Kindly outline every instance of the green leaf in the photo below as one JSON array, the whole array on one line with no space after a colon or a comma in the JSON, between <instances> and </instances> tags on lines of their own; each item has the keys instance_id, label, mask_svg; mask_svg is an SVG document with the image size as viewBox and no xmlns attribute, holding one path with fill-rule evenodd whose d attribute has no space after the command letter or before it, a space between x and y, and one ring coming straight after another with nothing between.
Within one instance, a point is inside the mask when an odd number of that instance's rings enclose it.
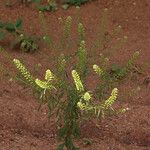
<instances>
[{"instance_id":1,"label":"green leaf","mask_svg":"<svg viewBox=\"0 0 150 150\"><path fill-rule=\"evenodd\" d=\"M74 145L73 147L72 139L68 138L67 138L65 142L65 144L67 148L67 149L72 150L73 150Z\"/></svg>"},{"instance_id":2,"label":"green leaf","mask_svg":"<svg viewBox=\"0 0 150 150\"><path fill-rule=\"evenodd\" d=\"M120 67L116 64L112 64L112 68L111 66L112 71L116 71L120 70Z\"/></svg>"},{"instance_id":3,"label":"green leaf","mask_svg":"<svg viewBox=\"0 0 150 150\"><path fill-rule=\"evenodd\" d=\"M89 0L67 0L64 2L70 5L73 5L80 6L80 5L85 3Z\"/></svg>"},{"instance_id":4,"label":"green leaf","mask_svg":"<svg viewBox=\"0 0 150 150\"><path fill-rule=\"evenodd\" d=\"M64 127L58 130L58 136L61 138L63 138L67 132L67 128L65 127Z\"/></svg>"},{"instance_id":5,"label":"green leaf","mask_svg":"<svg viewBox=\"0 0 150 150\"><path fill-rule=\"evenodd\" d=\"M3 28L5 25L3 22L0 22L0 28Z\"/></svg>"},{"instance_id":6,"label":"green leaf","mask_svg":"<svg viewBox=\"0 0 150 150\"><path fill-rule=\"evenodd\" d=\"M63 150L65 145L64 143L62 144L60 144L57 148L57 150Z\"/></svg>"},{"instance_id":7,"label":"green leaf","mask_svg":"<svg viewBox=\"0 0 150 150\"><path fill-rule=\"evenodd\" d=\"M4 32L0 32L0 40L4 39L5 37L5 33Z\"/></svg>"},{"instance_id":8,"label":"green leaf","mask_svg":"<svg viewBox=\"0 0 150 150\"><path fill-rule=\"evenodd\" d=\"M17 19L15 24L16 28L21 28L22 26L22 20L19 18Z\"/></svg>"},{"instance_id":9,"label":"green leaf","mask_svg":"<svg viewBox=\"0 0 150 150\"><path fill-rule=\"evenodd\" d=\"M36 3L40 3L42 1L40 0L31 0Z\"/></svg>"},{"instance_id":10,"label":"green leaf","mask_svg":"<svg viewBox=\"0 0 150 150\"><path fill-rule=\"evenodd\" d=\"M38 5L38 10L44 12L42 11L47 11L47 6L40 5L39 7Z\"/></svg>"},{"instance_id":11,"label":"green leaf","mask_svg":"<svg viewBox=\"0 0 150 150\"><path fill-rule=\"evenodd\" d=\"M11 32L15 32L16 28L15 30L15 25L12 23L6 23L5 28L7 31Z\"/></svg>"}]
</instances>

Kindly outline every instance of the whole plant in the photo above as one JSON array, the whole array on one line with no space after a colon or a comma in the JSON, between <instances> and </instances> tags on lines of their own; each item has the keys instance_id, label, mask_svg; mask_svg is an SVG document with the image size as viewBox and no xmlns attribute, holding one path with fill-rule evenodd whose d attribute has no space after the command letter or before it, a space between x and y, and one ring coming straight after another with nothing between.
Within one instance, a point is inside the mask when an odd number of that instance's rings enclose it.
<instances>
[{"instance_id":1,"label":"whole plant","mask_svg":"<svg viewBox=\"0 0 150 150\"><path fill-rule=\"evenodd\" d=\"M81 49L82 55L85 55L85 57L77 56L80 63L77 63L76 68L70 72L67 71L69 66L67 66L67 61L63 55L60 57L57 65L57 69L53 71L50 69L46 70L45 76L43 80L37 78L32 76L32 75L26 68L18 59L14 59L13 61L16 67L26 82L34 89L34 93L36 93L38 99L41 104L46 104L49 109L49 116L56 116L56 125L58 128L57 134L62 143L58 146L58 150L62 150L66 147L69 150L75 150L79 149L73 143L74 138L80 137L80 123L84 116L100 118L115 114L121 113L127 110L123 108L119 109L114 109L112 105L116 102L118 95L118 89L116 88L113 89L110 96L106 99L101 99L97 100L94 92L94 89L88 90L85 83L86 80L83 71L85 68L87 62L85 61L86 55L85 42L82 40L79 50ZM94 71L99 74L99 69L94 63L93 67ZM82 74L82 79L80 78ZM82 52L84 48L84 52ZM84 47L83 46L84 43Z\"/></svg>"},{"instance_id":2,"label":"whole plant","mask_svg":"<svg viewBox=\"0 0 150 150\"><path fill-rule=\"evenodd\" d=\"M83 24L79 21L77 29L79 38L77 43L78 47L77 51L70 55L65 55L62 53L57 57L57 61L55 63L57 67L52 69L48 68L45 72L45 75L43 80L36 77L32 75L21 61L17 59L14 59L13 62L25 82L33 89L33 93L36 97L41 106L42 104L47 105L48 109L48 117L54 116L56 119L57 133L59 140L58 150L75 150L79 149L74 145L74 139L80 137L80 125L83 119L84 118L91 119L95 118L100 119L104 118L108 116L114 115L125 112L127 108L114 109L113 104L117 101L118 95L118 90L116 87L112 87L111 91L109 90L107 85L111 85L111 82L118 81L126 76L132 67L139 53L137 52L133 55L125 65L120 67L112 66L110 69L108 66L109 59L101 54L100 56L101 60L102 60L100 64L94 63L89 62L89 57L86 45L85 38L85 30ZM106 16L104 16L102 20L102 37L100 36L96 42L97 42L94 48L97 47L102 49L107 47L107 42L111 40L110 34L106 35L107 31L105 24L107 25ZM63 31L63 35L64 39L60 41L62 45L62 47L67 45L70 37L72 18L68 16L64 22ZM102 87L100 82L96 82L96 89L89 89L87 85L90 82L87 77L93 75L93 80L96 75L105 83ZM122 43L121 47L118 43L111 49L115 50L122 47ZM120 27L111 34L113 35L117 34ZM48 36L45 31L45 41ZM110 93L105 93L104 89L111 92ZM100 96L99 93L105 94L105 96ZM107 14L107 10L105 10L103 15ZM101 87L102 92L98 89ZM92 74L93 70L96 74ZM76 60L72 63L72 60Z\"/></svg>"}]
</instances>

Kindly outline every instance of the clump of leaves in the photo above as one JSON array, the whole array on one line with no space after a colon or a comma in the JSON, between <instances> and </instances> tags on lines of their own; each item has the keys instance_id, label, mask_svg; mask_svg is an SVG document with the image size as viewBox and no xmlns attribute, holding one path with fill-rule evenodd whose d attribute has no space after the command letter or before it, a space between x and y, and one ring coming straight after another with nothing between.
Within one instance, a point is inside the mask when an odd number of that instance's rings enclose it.
<instances>
[{"instance_id":1,"label":"clump of leaves","mask_svg":"<svg viewBox=\"0 0 150 150\"><path fill-rule=\"evenodd\" d=\"M134 65L134 64L137 59L139 55L139 51L138 51L134 53L132 57L128 60L126 64L122 66L120 66L116 64L112 64L111 68L108 68L108 66L105 66L105 69L104 66L100 67L99 68L96 64L95 66L94 69L95 67L95 72L101 76L103 80L114 80L114 81L123 79L131 70ZM104 59L107 60L107 58Z\"/></svg>"},{"instance_id":2,"label":"clump of leaves","mask_svg":"<svg viewBox=\"0 0 150 150\"><path fill-rule=\"evenodd\" d=\"M21 31L22 25L22 20L21 19L17 19L15 23L11 22L2 22L1 20L0 25L0 40L4 39L7 35L7 33L14 33L19 34L20 29Z\"/></svg>"},{"instance_id":3,"label":"clump of leaves","mask_svg":"<svg viewBox=\"0 0 150 150\"><path fill-rule=\"evenodd\" d=\"M118 79L122 79L126 76L128 76L126 75L130 72L128 71L131 71L133 67L135 62L137 59L139 55L139 51L138 51L133 54L133 55L127 62L124 66L121 66L114 64L112 66L109 73L111 78L115 78L117 80Z\"/></svg>"},{"instance_id":4,"label":"clump of leaves","mask_svg":"<svg viewBox=\"0 0 150 150\"><path fill-rule=\"evenodd\" d=\"M11 22L0 22L0 40L2 40L8 36L10 34L12 34L15 38L11 43L11 47L14 48L18 48L24 51L25 52L33 52L38 49L37 41L36 38L23 33L22 26L23 23L21 19L17 19L15 23Z\"/></svg>"},{"instance_id":5,"label":"clump of leaves","mask_svg":"<svg viewBox=\"0 0 150 150\"><path fill-rule=\"evenodd\" d=\"M21 35L17 37L15 41L14 40L11 46L13 47L17 47L17 44L23 52L34 52L39 49L38 45L37 44L37 38L29 36L23 34L19 34Z\"/></svg>"},{"instance_id":6,"label":"clump of leaves","mask_svg":"<svg viewBox=\"0 0 150 150\"><path fill-rule=\"evenodd\" d=\"M89 1L90 0L65 0L63 7L65 9L66 9L70 6L75 5L75 6L79 6Z\"/></svg>"},{"instance_id":7,"label":"clump of leaves","mask_svg":"<svg viewBox=\"0 0 150 150\"><path fill-rule=\"evenodd\" d=\"M47 0L47 3L49 4L45 5L40 5L38 6L38 10L43 12L46 11L56 11L57 9L57 5L55 1L56 0Z\"/></svg>"}]
</instances>

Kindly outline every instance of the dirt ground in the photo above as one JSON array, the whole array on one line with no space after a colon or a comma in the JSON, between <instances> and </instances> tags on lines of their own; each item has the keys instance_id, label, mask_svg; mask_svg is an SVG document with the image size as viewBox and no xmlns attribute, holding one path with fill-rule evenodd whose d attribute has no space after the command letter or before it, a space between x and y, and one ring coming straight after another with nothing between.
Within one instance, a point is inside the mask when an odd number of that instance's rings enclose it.
<instances>
[{"instance_id":1,"label":"dirt ground","mask_svg":"<svg viewBox=\"0 0 150 150\"><path fill-rule=\"evenodd\" d=\"M138 66L143 69L141 74L135 72L134 74L123 81L118 85L119 93L119 99L117 105L129 108L129 111L124 114L105 119L97 125L96 125L91 121L84 123L81 128L82 132L81 139L76 144L83 150L150 150L150 75L149 77L150 69L150 0L92 0L94 1L86 4L81 7L81 14L83 22L86 28L86 41L88 48L96 38L98 23L103 9L108 8L110 16L109 20L110 30L116 26L121 25L123 29L123 35L128 36L128 41L122 49L115 52L110 61L122 64L127 61L130 56L136 51L140 50L140 56L136 64ZM29 88L25 88L20 84L10 80L10 78L7 73L1 72L0 97L0 150L55 150L57 145L56 131L53 119L48 120L47 115L47 110L44 105L40 111L37 110L38 105ZM23 18L24 27L27 32L36 35L42 35L42 30L39 21L38 12L33 4L28 7L16 4L10 8L5 8L3 0L0 0L0 20L7 21L15 21L15 19L19 17ZM39 77L43 75L46 69L51 67L50 60L55 53L55 51L51 51L48 47L41 42L39 52L32 54L24 54L17 50L11 50L8 46L10 40L5 40L0 43L13 58L20 58L31 71L35 72L37 63L41 63L40 72L36 72L36 76ZM58 18L62 16L69 16L76 17L76 9L73 6L66 11L60 8L59 10L53 13L45 13L49 26L49 33L55 37L53 37L56 41L59 39L60 27L58 24ZM0 54L0 60L5 65L6 69L14 70L11 63ZM92 140L92 145L83 145L83 138L88 138ZM75 36L75 29L73 29L72 40ZM94 84L91 80L90 84Z\"/></svg>"}]
</instances>

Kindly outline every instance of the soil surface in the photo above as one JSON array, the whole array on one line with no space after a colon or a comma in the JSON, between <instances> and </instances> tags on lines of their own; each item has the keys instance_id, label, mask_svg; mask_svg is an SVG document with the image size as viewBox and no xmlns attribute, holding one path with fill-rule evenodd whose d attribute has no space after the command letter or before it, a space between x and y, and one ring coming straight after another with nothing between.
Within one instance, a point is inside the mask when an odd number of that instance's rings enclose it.
<instances>
[{"instance_id":1,"label":"soil surface","mask_svg":"<svg viewBox=\"0 0 150 150\"><path fill-rule=\"evenodd\" d=\"M150 69L150 0L94 0L86 4L81 7L81 17L86 29L86 42L89 50L97 36L98 23L100 21L102 10L107 7L109 11L109 31L120 24L123 30L122 35L128 36L128 41L124 47L117 51L113 52L113 55L110 59L112 63L117 63L121 64L125 63L132 55L136 50L140 51L140 56L136 63L137 69L118 85L119 93L118 106L128 107L129 111L123 114L102 120L96 124L92 120L84 123L81 126L82 134L81 139L75 143L83 150L150 150L150 75L149 77ZM47 107L44 105L40 111L37 110L39 105L33 96L30 89L11 79L7 71L1 71L0 98L0 150L56 150L57 145L56 130L54 119L47 119ZM32 54L23 53L18 50L13 50L8 46L12 37L10 37L0 42L0 45L5 48L8 53L14 58L20 58L33 73L38 78L42 77L46 69L52 67L51 60L56 53L70 53L74 50L76 50L76 46L73 43L71 48L65 51L56 51L51 49L47 45L40 41L40 50ZM19 17L23 19L24 27L25 31L37 36L42 35L42 29L40 25L39 16L36 6L32 4L28 7L20 4L13 1L14 5L8 9L5 6L4 0L0 0L0 20L5 21L14 21ZM48 24L48 33L52 35L56 42L59 40L61 31L58 19L60 17L73 16L71 17L76 18L76 7L72 7L66 10L59 8L58 11L45 13ZM15 69L8 59L2 55L0 55L0 62L2 62L5 68L15 73ZM76 36L76 24L74 22L72 32L72 41L74 41ZM85 145L83 141L85 137L93 142L89 145ZM91 56L91 61L96 60L96 55L102 52L97 50L95 53L95 58ZM91 81L89 85L92 87L95 83Z\"/></svg>"}]
</instances>

